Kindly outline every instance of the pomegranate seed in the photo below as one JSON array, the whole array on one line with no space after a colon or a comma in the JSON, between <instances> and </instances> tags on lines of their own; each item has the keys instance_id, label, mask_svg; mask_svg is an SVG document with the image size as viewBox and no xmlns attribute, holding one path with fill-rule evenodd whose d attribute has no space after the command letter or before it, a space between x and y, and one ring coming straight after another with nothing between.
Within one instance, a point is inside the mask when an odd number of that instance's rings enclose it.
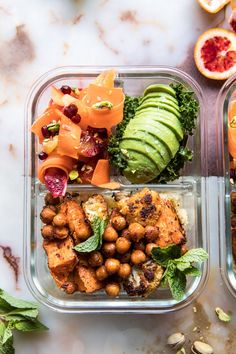
<instances>
[{"instance_id":1,"label":"pomegranate seed","mask_svg":"<svg viewBox=\"0 0 236 354\"><path fill-rule=\"evenodd\" d=\"M50 131L49 131L47 126L46 125L42 127L41 130L43 137L48 139L48 137L49 139L51 135Z\"/></svg>"},{"instance_id":2,"label":"pomegranate seed","mask_svg":"<svg viewBox=\"0 0 236 354\"><path fill-rule=\"evenodd\" d=\"M42 152L39 153L38 156L40 160L45 160L48 156L48 154L42 151Z\"/></svg>"},{"instance_id":3,"label":"pomegranate seed","mask_svg":"<svg viewBox=\"0 0 236 354\"><path fill-rule=\"evenodd\" d=\"M81 120L81 116L78 114L77 114L71 118L71 121L76 124L78 124Z\"/></svg>"},{"instance_id":4,"label":"pomegranate seed","mask_svg":"<svg viewBox=\"0 0 236 354\"><path fill-rule=\"evenodd\" d=\"M78 109L76 105L74 104L70 104L70 105L65 107L63 111L64 115L65 115L69 118L70 118L74 117L77 113Z\"/></svg>"},{"instance_id":5,"label":"pomegranate seed","mask_svg":"<svg viewBox=\"0 0 236 354\"><path fill-rule=\"evenodd\" d=\"M71 87L67 85L63 85L60 89L61 90L63 94L70 94L71 92Z\"/></svg>"}]
</instances>

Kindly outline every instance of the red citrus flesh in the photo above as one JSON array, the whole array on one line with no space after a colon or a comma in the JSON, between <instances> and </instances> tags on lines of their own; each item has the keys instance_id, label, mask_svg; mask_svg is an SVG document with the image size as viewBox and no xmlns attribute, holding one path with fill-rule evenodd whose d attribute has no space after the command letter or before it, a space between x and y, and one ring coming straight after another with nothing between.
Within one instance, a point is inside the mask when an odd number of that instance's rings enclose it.
<instances>
[{"instance_id":1,"label":"red citrus flesh","mask_svg":"<svg viewBox=\"0 0 236 354\"><path fill-rule=\"evenodd\" d=\"M236 61L236 51L226 51L230 48L231 42L228 38L224 37L216 36L215 37L208 39L205 43L201 49L201 57L204 62L206 68L210 71L224 72L228 70L235 65Z\"/></svg>"}]
</instances>

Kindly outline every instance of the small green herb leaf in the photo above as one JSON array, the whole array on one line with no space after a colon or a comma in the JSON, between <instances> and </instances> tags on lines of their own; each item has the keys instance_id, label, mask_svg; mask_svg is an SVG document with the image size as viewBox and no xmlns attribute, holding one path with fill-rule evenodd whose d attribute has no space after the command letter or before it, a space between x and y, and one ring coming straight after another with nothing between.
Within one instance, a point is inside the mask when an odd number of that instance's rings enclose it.
<instances>
[{"instance_id":1,"label":"small green herb leaf","mask_svg":"<svg viewBox=\"0 0 236 354\"><path fill-rule=\"evenodd\" d=\"M200 263L205 261L208 259L208 255L206 251L205 250L201 248L196 248L198 249L191 249L184 254L181 258L181 262L190 262L188 263L196 262Z\"/></svg>"},{"instance_id":2,"label":"small green herb leaf","mask_svg":"<svg viewBox=\"0 0 236 354\"><path fill-rule=\"evenodd\" d=\"M32 320L34 319L30 320L31 319L27 320L23 320L15 324L15 328L20 331L28 332L37 331L41 331L48 330L48 327L47 327L37 320L38 319Z\"/></svg>"},{"instance_id":3,"label":"small green herb leaf","mask_svg":"<svg viewBox=\"0 0 236 354\"><path fill-rule=\"evenodd\" d=\"M93 231L94 234L85 241L75 246L74 249L78 252L83 253L87 252L91 252L95 250L100 249L102 245L102 239L105 229L107 225L107 220L103 220L97 217L96 216L93 220L92 225L91 224Z\"/></svg>"},{"instance_id":4,"label":"small green herb leaf","mask_svg":"<svg viewBox=\"0 0 236 354\"><path fill-rule=\"evenodd\" d=\"M192 265L192 263L200 263L204 261L208 258L207 252L200 248L187 251L184 255L181 256L181 247L176 245L172 245L164 248L156 247L152 249L151 255L154 261L161 265L165 270L162 279L162 284L168 283L173 297L175 299L178 301L183 298L186 286L186 276L198 276L202 273L200 270Z\"/></svg>"},{"instance_id":5,"label":"small green herb leaf","mask_svg":"<svg viewBox=\"0 0 236 354\"><path fill-rule=\"evenodd\" d=\"M154 247L152 250L151 255L152 253L152 258L160 265L164 267L167 267L169 260L177 258L181 256L181 250L179 246L175 245L172 245L164 248L158 247Z\"/></svg>"},{"instance_id":6,"label":"small green herb leaf","mask_svg":"<svg viewBox=\"0 0 236 354\"><path fill-rule=\"evenodd\" d=\"M31 309L37 309L38 305L36 303L18 299L12 296L6 292L4 290L0 289L0 299L4 300L10 307L14 308Z\"/></svg>"}]
</instances>

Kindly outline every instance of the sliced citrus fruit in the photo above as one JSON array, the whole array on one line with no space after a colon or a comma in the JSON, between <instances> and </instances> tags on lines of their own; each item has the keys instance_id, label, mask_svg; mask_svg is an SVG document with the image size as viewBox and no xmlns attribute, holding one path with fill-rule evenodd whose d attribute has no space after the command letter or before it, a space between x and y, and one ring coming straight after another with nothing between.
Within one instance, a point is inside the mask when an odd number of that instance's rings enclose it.
<instances>
[{"instance_id":1,"label":"sliced citrus fruit","mask_svg":"<svg viewBox=\"0 0 236 354\"><path fill-rule=\"evenodd\" d=\"M194 53L194 57L196 65L199 71L206 77L217 80L224 80L228 78L236 72L236 35L231 31L219 28L213 28L203 33L198 39L195 48Z\"/></svg>"},{"instance_id":2,"label":"sliced citrus fruit","mask_svg":"<svg viewBox=\"0 0 236 354\"><path fill-rule=\"evenodd\" d=\"M219 12L222 8L230 2L230 0L198 0L199 3L201 7L205 10L210 13L215 13Z\"/></svg>"}]
</instances>

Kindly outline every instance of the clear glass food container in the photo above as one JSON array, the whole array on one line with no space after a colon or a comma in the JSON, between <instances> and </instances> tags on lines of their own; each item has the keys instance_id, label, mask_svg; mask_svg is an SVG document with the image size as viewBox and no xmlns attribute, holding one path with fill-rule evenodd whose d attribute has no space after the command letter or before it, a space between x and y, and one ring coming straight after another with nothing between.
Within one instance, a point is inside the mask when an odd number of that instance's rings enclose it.
<instances>
[{"instance_id":1,"label":"clear glass food container","mask_svg":"<svg viewBox=\"0 0 236 354\"><path fill-rule=\"evenodd\" d=\"M50 99L50 90L51 84L60 87L64 84L83 87L89 83L102 71L108 67L76 67L64 67L53 70L41 76L33 86L29 94L26 107L25 124L25 180L24 233L24 269L25 279L32 293L38 301L51 308L60 312L83 313L164 313L182 308L188 304L200 294L207 280L208 272L208 261L201 266L202 274L199 278L192 278L188 280L185 296L181 301L177 301L172 298L169 289L159 288L148 298L133 298L122 292L119 298L112 299L107 296L104 291L88 294L78 292L71 295L67 295L55 286L48 269L46 256L42 247L42 238L40 233L41 223L39 215L44 202L45 188L37 179L38 159L36 155L40 151L37 140L30 131L31 124L38 115L43 112ZM192 163L188 163L183 170L180 178L173 183L162 185L146 185L151 189L161 192L174 194L179 200L182 208L186 209L188 216L187 238L189 247L202 247L208 251L208 240L209 220L207 216L207 200L206 179L207 169L206 128L204 112L204 103L201 89L191 77L183 72L174 68L164 67L143 67L117 67L117 73L116 86L124 87L125 93L132 95L140 95L148 85L156 83L182 83L188 88L194 91L195 97L199 102L200 108L195 134L188 140L188 147L194 151L194 157ZM97 193L101 193L108 197L115 191L103 190L87 185L70 185L67 190L78 192L81 196ZM128 192L143 188L144 185L131 185L117 175L115 178L123 181L121 189Z\"/></svg>"},{"instance_id":2,"label":"clear glass food container","mask_svg":"<svg viewBox=\"0 0 236 354\"><path fill-rule=\"evenodd\" d=\"M234 93L236 89L236 74L226 81L219 94L217 102L218 112L218 124L217 128L218 134L218 156L222 157L218 161L219 165L218 168L220 177L219 180L219 192L220 238L220 264L222 276L226 284L232 295L236 297L236 269L233 256L232 245L231 222L231 199L232 193L236 192L236 184L231 183L230 178L230 158L228 146L228 120L229 106L232 101L235 100Z\"/></svg>"}]
</instances>

